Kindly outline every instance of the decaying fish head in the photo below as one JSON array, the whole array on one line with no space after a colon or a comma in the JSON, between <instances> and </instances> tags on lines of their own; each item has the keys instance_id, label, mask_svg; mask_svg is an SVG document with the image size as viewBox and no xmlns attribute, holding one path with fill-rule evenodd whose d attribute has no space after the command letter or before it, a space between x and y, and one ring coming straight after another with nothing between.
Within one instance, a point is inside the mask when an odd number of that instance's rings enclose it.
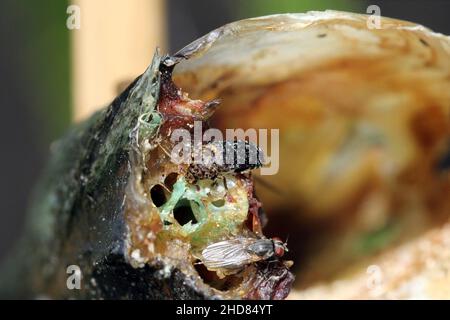
<instances>
[{"instance_id":1,"label":"decaying fish head","mask_svg":"<svg viewBox=\"0 0 450 320\"><path fill-rule=\"evenodd\" d=\"M113 298L222 298L281 299L286 297L293 283L292 270L297 274L293 298L383 298L448 297L450 184L449 164L450 108L450 38L413 23L380 17L380 28L369 28L367 15L327 11L277 15L234 22L211 32L169 58L155 55L152 66L106 109L98 113L55 146L49 172L31 219L32 230L23 255L18 258L34 268L25 281L22 271L17 278L7 276L12 288L20 284L28 296L44 293L51 297ZM191 144L190 136L196 133L196 123L201 123L200 136L208 128L279 129L279 169L274 176L260 176L257 199L251 170L234 170L235 166L196 166L172 160L172 151ZM294 265L281 259L249 263L237 272L216 272L205 267L200 258L203 250L212 244L238 237L263 239L264 216L261 201L270 219L264 231L269 236L290 237L288 258L294 260ZM87 284L79 291L67 291L67 265L79 265ZM181 131L188 134L188 140L174 139L173 133ZM374 277L379 286L372 286Z\"/></svg>"},{"instance_id":2,"label":"decaying fish head","mask_svg":"<svg viewBox=\"0 0 450 320\"><path fill-rule=\"evenodd\" d=\"M258 230L249 221L249 214L258 217L260 203L254 195L254 184L247 174L227 174L215 181L204 180L193 184L182 178L186 169L167 161L166 153L172 146L164 136L177 126L190 127L194 119L206 120L215 111L209 122L220 129L235 128L279 129L279 170L276 175L261 178L275 186L277 193L261 187L258 192L270 217L271 236L291 237L290 253L295 262L297 297L314 295L317 290L327 297L335 297L334 290L339 290L337 297L372 297L373 291L367 287L366 269L371 265L381 265L393 290L377 293L379 297L411 297L415 294L401 289L415 281L425 281L431 286L449 282L438 269L447 265L444 253L431 258L438 266L431 270L423 267L429 253L413 254L420 242L435 241L444 247L448 227L440 229L450 213L448 168L449 114L450 39L413 23L380 17L380 28L368 28L368 16L341 12L328 11L268 16L235 22L213 31L175 54L167 64L173 68L174 84L162 85L158 111L151 119L167 119L160 127L161 146L153 145L144 160L148 168L138 180L143 187L140 197L145 200L139 212L149 211L147 215L133 215L133 208L129 209L129 219L140 219L130 242L130 254L145 262L154 257L181 257L190 262L183 267L197 271L199 281L234 294L251 282L257 289L237 295L251 297L274 297L293 281L283 262L271 269L261 264L252 264L236 279L233 275L224 283L192 257L208 244ZM405 254L411 258L400 269L405 271L405 277L395 276L397 262ZM179 91L179 86L197 100L192 101ZM191 211L191 219L175 220ZM221 106L206 103L220 98ZM348 286L339 286L344 277ZM261 293L262 288L269 289L268 295ZM329 282L329 286L321 287L322 281ZM348 276L354 270L360 270L352 277ZM255 225L262 225L256 218Z\"/></svg>"},{"instance_id":3,"label":"decaying fish head","mask_svg":"<svg viewBox=\"0 0 450 320\"><path fill-rule=\"evenodd\" d=\"M214 295L231 298L282 299L287 296L294 279L286 264L278 260L246 265L230 274L216 270L208 270L199 258L199 253L210 244L235 237L263 237L262 229L265 219L261 204L256 196L251 170L262 165L262 151L248 142L242 142L244 152L257 151L257 164L245 163L225 164L208 163L192 164L197 150L205 151L207 145L213 150L224 145L221 155L229 147L237 154L237 141L214 141L195 146L193 135L203 135L208 128L208 122L219 105L217 100L209 101L193 100L172 82L172 72L175 65L174 57L162 57L153 73L159 80L159 94L157 104L136 127L132 134L135 148L132 164L133 172L131 176L126 201L126 214L130 230L129 246L128 250L131 264L138 268L158 262L181 270L200 288ZM183 162L173 161L172 152L177 147L178 152L185 147L193 153ZM173 138L182 129L189 137L183 141L179 137ZM263 280L265 284L261 290L256 289ZM247 153L242 159L250 160Z\"/></svg>"}]
</instances>

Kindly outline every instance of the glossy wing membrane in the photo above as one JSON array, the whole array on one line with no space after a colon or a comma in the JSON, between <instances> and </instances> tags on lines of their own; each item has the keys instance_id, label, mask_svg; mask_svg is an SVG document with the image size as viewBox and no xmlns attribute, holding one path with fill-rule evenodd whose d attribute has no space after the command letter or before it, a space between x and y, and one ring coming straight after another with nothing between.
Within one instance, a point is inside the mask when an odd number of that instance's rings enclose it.
<instances>
[{"instance_id":1,"label":"glossy wing membrane","mask_svg":"<svg viewBox=\"0 0 450 320\"><path fill-rule=\"evenodd\" d=\"M202 262L209 270L222 269L238 269L245 265L261 260L262 259L248 251L246 247L255 242L255 239L241 238L237 238L235 239L227 240L211 244L202 251Z\"/></svg>"}]
</instances>

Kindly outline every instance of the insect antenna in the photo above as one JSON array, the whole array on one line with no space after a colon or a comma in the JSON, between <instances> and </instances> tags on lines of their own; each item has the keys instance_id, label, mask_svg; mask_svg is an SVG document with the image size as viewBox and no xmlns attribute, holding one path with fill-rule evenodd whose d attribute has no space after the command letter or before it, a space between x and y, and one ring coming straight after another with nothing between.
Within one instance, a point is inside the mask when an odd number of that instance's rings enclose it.
<instances>
[{"instance_id":1,"label":"insect antenna","mask_svg":"<svg viewBox=\"0 0 450 320\"><path fill-rule=\"evenodd\" d=\"M283 245L284 245L285 248L283 249L287 252L289 252L289 250L287 246L290 235L289 233L286 238L286 240Z\"/></svg>"}]
</instances>

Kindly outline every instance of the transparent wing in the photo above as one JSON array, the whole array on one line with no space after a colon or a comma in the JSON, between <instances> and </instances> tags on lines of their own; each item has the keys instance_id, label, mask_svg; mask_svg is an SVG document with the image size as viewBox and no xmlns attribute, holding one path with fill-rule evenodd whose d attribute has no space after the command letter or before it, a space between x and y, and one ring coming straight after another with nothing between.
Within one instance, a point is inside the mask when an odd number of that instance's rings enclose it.
<instances>
[{"instance_id":1,"label":"transparent wing","mask_svg":"<svg viewBox=\"0 0 450 320\"><path fill-rule=\"evenodd\" d=\"M207 268L212 270L221 268L228 269L236 269L261 259L247 250L248 245L254 242L254 239L240 238L235 239L227 240L211 244L202 251L202 262Z\"/></svg>"}]
</instances>

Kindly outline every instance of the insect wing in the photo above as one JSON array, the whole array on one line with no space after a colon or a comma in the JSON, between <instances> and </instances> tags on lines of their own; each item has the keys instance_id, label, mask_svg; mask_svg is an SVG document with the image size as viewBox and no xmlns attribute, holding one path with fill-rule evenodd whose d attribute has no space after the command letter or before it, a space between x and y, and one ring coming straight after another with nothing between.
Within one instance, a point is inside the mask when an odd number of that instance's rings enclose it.
<instances>
[{"instance_id":1,"label":"insect wing","mask_svg":"<svg viewBox=\"0 0 450 320\"><path fill-rule=\"evenodd\" d=\"M260 258L248 251L247 247L255 240L251 239L239 238L218 242L210 245L202 251L202 261L208 269L236 269L256 261L260 260Z\"/></svg>"}]
</instances>

